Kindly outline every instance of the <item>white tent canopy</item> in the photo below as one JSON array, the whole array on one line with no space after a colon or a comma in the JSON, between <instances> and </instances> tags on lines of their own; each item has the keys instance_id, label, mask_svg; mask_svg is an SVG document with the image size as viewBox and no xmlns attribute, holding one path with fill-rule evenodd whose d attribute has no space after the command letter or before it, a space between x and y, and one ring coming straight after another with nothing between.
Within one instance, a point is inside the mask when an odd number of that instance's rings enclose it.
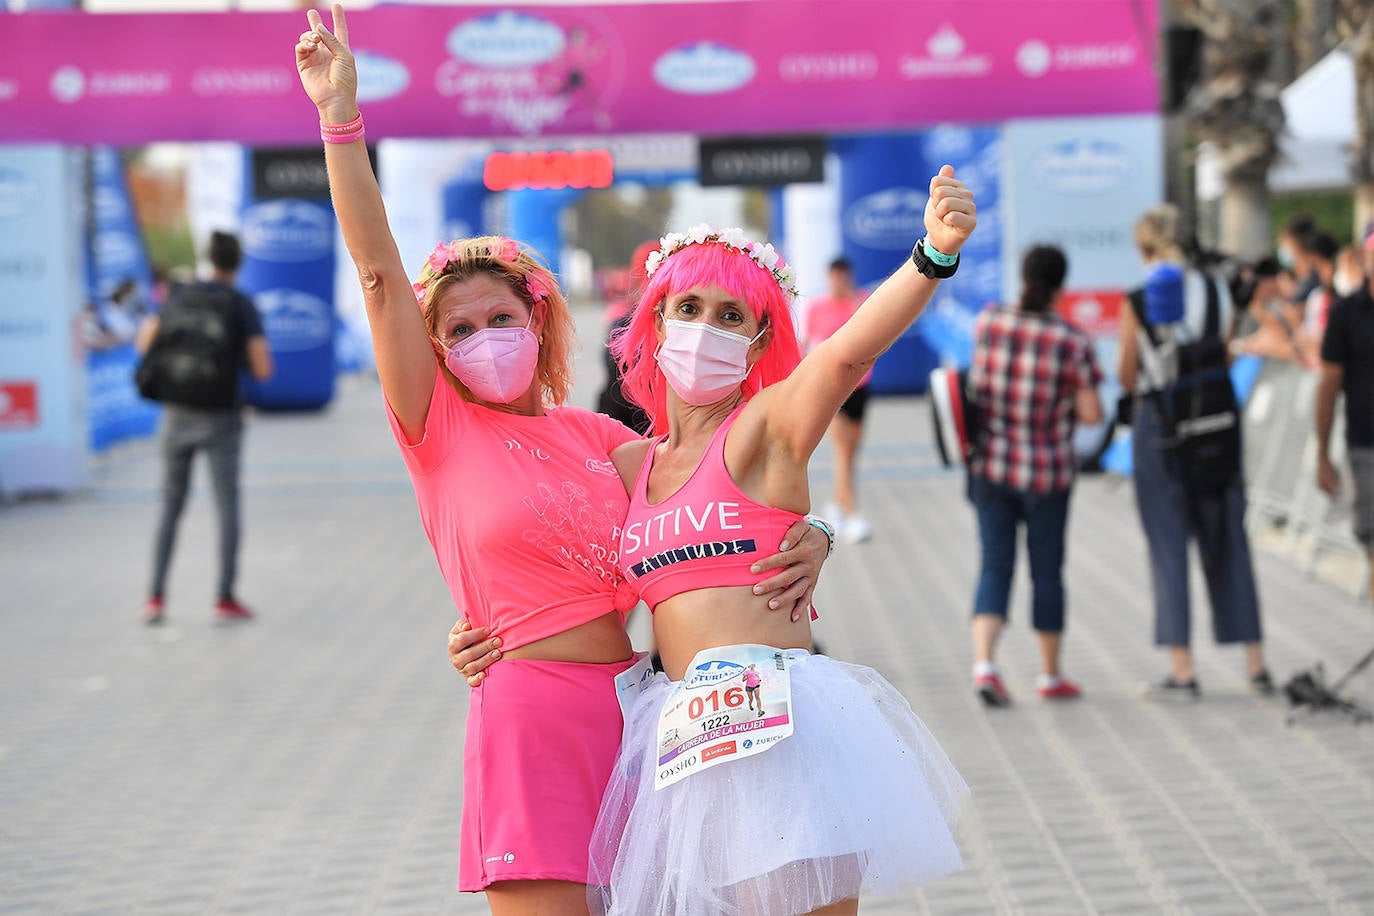
<instances>
[{"instance_id":1,"label":"white tent canopy","mask_svg":"<svg viewBox=\"0 0 1374 916\"><path fill-rule=\"evenodd\" d=\"M1349 188L1351 184L1350 154L1355 138L1355 78L1352 56L1345 50L1337 47L1281 92L1281 99L1286 121L1284 134L1280 140L1280 159L1269 171L1269 188L1276 193ZM1199 146L1197 165L1197 193L1201 200L1215 200L1222 196L1225 185L1216 155L1210 143Z\"/></svg>"}]
</instances>

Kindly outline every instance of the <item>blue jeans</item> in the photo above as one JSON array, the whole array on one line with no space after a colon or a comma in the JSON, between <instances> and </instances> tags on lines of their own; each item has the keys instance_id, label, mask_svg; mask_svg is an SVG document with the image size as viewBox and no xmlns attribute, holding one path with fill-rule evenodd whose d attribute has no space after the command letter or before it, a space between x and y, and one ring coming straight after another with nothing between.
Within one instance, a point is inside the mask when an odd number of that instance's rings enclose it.
<instances>
[{"instance_id":1,"label":"blue jeans","mask_svg":"<svg viewBox=\"0 0 1374 916\"><path fill-rule=\"evenodd\" d=\"M1135 492L1139 514L1148 545L1155 614L1155 645L1185 647L1191 642L1188 541L1196 540L1212 609L1213 634L1217 643L1254 643L1262 640L1259 604L1244 520L1246 512L1244 481L1239 475L1223 493L1197 495L1188 493L1171 458L1160 446L1164 430L1157 405L1148 399L1136 399L1132 438Z\"/></svg>"},{"instance_id":2,"label":"blue jeans","mask_svg":"<svg viewBox=\"0 0 1374 916\"><path fill-rule=\"evenodd\" d=\"M1064 629L1065 593L1062 575L1070 490L1041 494L1016 489L975 476L971 479L971 494L977 513L982 554L982 564L974 604L974 614L992 614L1006 619L1015 567L1018 524L1024 524L1032 582L1032 625L1038 632L1059 633Z\"/></svg>"}]
</instances>

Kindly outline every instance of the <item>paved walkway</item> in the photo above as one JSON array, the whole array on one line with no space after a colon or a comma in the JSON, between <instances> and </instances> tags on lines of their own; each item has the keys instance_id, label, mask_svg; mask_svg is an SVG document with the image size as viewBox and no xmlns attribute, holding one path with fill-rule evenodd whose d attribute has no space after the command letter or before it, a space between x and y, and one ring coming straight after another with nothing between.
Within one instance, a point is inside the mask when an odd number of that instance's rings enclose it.
<instances>
[{"instance_id":1,"label":"paved walkway","mask_svg":"<svg viewBox=\"0 0 1374 916\"><path fill-rule=\"evenodd\" d=\"M454 893L466 686L447 666L443 639L454 617L383 418L376 384L353 378L323 415L255 417L247 437L242 591L262 620L234 630L210 627L215 525L202 467L175 561L167 627L151 631L136 624L156 515L157 456L150 444L131 446L105 462L91 491L68 499L0 508L0 913L483 914L482 898ZM1087 690L1081 703L1048 706L1033 698L1034 644L1026 626L1024 581L1002 652L1015 708L985 712L969 692L967 611L977 559L973 520L959 480L935 465L923 401L885 398L874 405L861 494L876 529L872 542L839 550L824 572L817 635L832 655L877 667L908 696L972 784L976 802L960 833L968 868L908 899L865 903L864 914L1374 913L1374 728L1323 716L1286 727L1282 701L1248 695L1239 650L1213 647L1204 621L1195 627L1204 701L1186 705L1143 701L1138 684L1164 673L1164 658L1152 648L1144 548L1128 485L1088 479L1075 495L1068 580L1071 600L1066 666ZM1271 666L1280 680L1320 659L1339 670L1374 643L1374 612L1273 557L1258 555ZM819 505L830 466L824 452L814 462ZM579 403L590 403L595 377L591 351ZM1374 692L1374 670L1354 685L1366 701ZM595 341L595 317L586 314L587 340Z\"/></svg>"}]
</instances>

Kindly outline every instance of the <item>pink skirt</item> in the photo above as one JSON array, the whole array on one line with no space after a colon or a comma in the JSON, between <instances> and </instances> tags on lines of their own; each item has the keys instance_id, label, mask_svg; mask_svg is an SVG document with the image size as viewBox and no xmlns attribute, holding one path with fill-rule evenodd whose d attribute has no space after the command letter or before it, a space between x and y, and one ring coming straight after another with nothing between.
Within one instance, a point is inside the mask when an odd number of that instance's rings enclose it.
<instances>
[{"instance_id":1,"label":"pink skirt","mask_svg":"<svg viewBox=\"0 0 1374 916\"><path fill-rule=\"evenodd\" d=\"M560 880L586 884L588 875L588 850L601 799L614 766L622 734L622 719L613 677L632 666L634 658L607 664L511 659L501 660L481 686L471 692L466 728L460 862L458 890L479 892L494 882L513 880Z\"/></svg>"}]
</instances>

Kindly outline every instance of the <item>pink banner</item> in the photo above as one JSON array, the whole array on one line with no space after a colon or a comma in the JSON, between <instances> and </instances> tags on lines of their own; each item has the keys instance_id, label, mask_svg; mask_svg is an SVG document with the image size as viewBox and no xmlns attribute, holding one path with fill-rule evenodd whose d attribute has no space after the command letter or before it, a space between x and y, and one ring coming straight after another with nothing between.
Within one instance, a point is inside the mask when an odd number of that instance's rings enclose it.
<instances>
[{"instance_id":1,"label":"pink banner","mask_svg":"<svg viewBox=\"0 0 1374 916\"><path fill-rule=\"evenodd\" d=\"M350 13L351 42L359 63L360 95L370 137L493 137L679 131L710 135L856 131L915 127L944 122L994 122L1012 118L1157 111L1157 81L1152 64L1157 24L1153 0L740 0L722 3L511 8L451 7L381 7ZM158 140L232 140L255 144L318 143L316 119L295 75L293 46L306 21L303 13L228 13L219 14L115 15L32 13L0 17L0 142L52 141L129 145Z\"/></svg>"}]
</instances>

